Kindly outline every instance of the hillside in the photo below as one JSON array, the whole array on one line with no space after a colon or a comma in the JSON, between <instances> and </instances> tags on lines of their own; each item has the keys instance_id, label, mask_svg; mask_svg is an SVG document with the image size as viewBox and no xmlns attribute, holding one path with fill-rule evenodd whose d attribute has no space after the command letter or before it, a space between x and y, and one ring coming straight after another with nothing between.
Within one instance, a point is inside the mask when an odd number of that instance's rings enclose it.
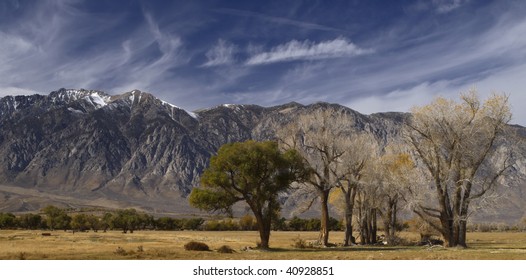
<instances>
[{"instance_id":1,"label":"hillside","mask_svg":"<svg viewBox=\"0 0 526 280\"><path fill-rule=\"evenodd\" d=\"M254 105L223 105L195 112L189 112L161 100L150 94L136 90L119 95L111 96L99 91L61 89L48 95L10 96L0 99L0 185L0 211L22 212L37 210L49 203L75 207L95 206L115 208L120 207L137 207L152 213L176 215L188 215L200 212L188 206L186 197L194 186L198 185L200 173L206 168L209 159L223 143L252 139L261 140L274 139L276 130L301 116L332 107L346 111L352 131L370 132L381 143L402 141L401 128L404 121L409 115L402 113L383 113L364 115L338 104L318 103L306 106L296 103L291 103L268 108ZM526 208L525 197L526 161L517 156L517 164L505 183L511 187L505 210L499 209L492 219L511 221L522 216ZM526 128L518 126L510 126L509 134L501 144L512 146L517 155L526 155ZM295 206L294 201L287 201L284 213L290 213Z\"/></svg>"}]
</instances>

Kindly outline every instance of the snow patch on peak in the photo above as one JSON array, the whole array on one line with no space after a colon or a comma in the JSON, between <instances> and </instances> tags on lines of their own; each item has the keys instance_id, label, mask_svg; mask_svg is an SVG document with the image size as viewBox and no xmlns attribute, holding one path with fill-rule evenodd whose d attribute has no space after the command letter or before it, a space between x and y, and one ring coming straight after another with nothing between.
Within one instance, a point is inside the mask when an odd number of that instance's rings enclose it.
<instances>
[{"instance_id":1,"label":"snow patch on peak","mask_svg":"<svg viewBox=\"0 0 526 280\"><path fill-rule=\"evenodd\" d=\"M96 108L100 108L105 106L107 105L109 101L109 97L107 96L101 96L97 93L92 93L88 96L84 97L86 100L91 102Z\"/></svg>"},{"instance_id":2,"label":"snow patch on peak","mask_svg":"<svg viewBox=\"0 0 526 280\"><path fill-rule=\"evenodd\" d=\"M193 118L196 119L198 118L197 114L196 114L193 112L188 111L177 106L165 101L161 100L160 100L163 105L166 105L176 109L182 110L184 111Z\"/></svg>"},{"instance_id":3,"label":"snow patch on peak","mask_svg":"<svg viewBox=\"0 0 526 280\"><path fill-rule=\"evenodd\" d=\"M51 93L50 96L52 103L59 102L65 102L67 103L83 99L92 104L96 109L106 106L110 102L111 96L99 91L94 90L76 89L61 89Z\"/></svg>"},{"instance_id":4,"label":"snow patch on peak","mask_svg":"<svg viewBox=\"0 0 526 280\"><path fill-rule=\"evenodd\" d=\"M84 112L80 110L75 109L70 107L68 107L67 110L71 112L80 114L84 114Z\"/></svg>"}]
</instances>

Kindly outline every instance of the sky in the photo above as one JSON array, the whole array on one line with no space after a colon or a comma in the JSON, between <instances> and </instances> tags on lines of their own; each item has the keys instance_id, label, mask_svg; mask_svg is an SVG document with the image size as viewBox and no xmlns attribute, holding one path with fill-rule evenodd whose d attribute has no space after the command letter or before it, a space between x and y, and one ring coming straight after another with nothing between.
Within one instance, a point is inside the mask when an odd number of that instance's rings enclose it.
<instances>
[{"instance_id":1,"label":"sky","mask_svg":"<svg viewBox=\"0 0 526 280\"><path fill-rule=\"evenodd\" d=\"M60 88L95 89L114 95L137 89L151 93L166 101L191 111L223 104L254 104L272 106L294 101L305 104L321 101L341 104L365 114L390 111L408 111L413 107L427 104L437 97L458 98L459 94L475 87L483 99L495 92L509 95L513 116L511 123L526 125L526 91L526 1L443 0L381 1L312 1L308 0L248 1L173 1L21 0L1 0L0 5L0 96L38 93L45 94Z\"/></svg>"}]
</instances>

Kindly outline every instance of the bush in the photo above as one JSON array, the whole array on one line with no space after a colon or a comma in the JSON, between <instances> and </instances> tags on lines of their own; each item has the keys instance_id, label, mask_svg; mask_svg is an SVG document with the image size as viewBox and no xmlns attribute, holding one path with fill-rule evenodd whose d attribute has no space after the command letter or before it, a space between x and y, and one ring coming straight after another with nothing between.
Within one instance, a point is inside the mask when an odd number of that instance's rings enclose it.
<instances>
[{"instance_id":1,"label":"bush","mask_svg":"<svg viewBox=\"0 0 526 280\"><path fill-rule=\"evenodd\" d=\"M311 248L313 247L312 244L307 244L307 242L299 236L298 237L293 239L293 244L291 245L295 248L300 249Z\"/></svg>"},{"instance_id":2,"label":"bush","mask_svg":"<svg viewBox=\"0 0 526 280\"><path fill-rule=\"evenodd\" d=\"M248 214L240 218L239 222L239 226L241 230L257 230L257 225L254 217Z\"/></svg>"},{"instance_id":3,"label":"bush","mask_svg":"<svg viewBox=\"0 0 526 280\"><path fill-rule=\"evenodd\" d=\"M202 229L208 231L232 231L239 230L239 226L237 222L236 224L232 219L227 219L225 220L219 220L221 221L214 220L210 220L205 223L201 226Z\"/></svg>"},{"instance_id":4,"label":"bush","mask_svg":"<svg viewBox=\"0 0 526 280\"><path fill-rule=\"evenodd\" d=\"M209 246L206 244L201 242L191 241L184 245L184 249L188 251L210 251Z\"/></svg>"},{"instance_id":5,"label":"bush","mask_svg":"<svg viewBox=\"0 0 526 280\"><path fill-rule=\"evenodd\" d=\"M217 251L217 252L222 253L233 253L236 251L234 250L230 247L226 245L224 245L220 247Z\"/></svg>"},{"instance_id":6,"label":"bush","mask_svg":"<svg viewBox=\"0 0 526 280\"><path fill-rule=\"evenodd\" d=\"M127 255L127 254L126 250L119 246L114 252L114 254L123 256Z\"/></svg>"},{"instance_id":7,"label":"bush","mask_svg":"<svg viewBox=\"0 0 526 280\"><path fill-rule=\"evenodd\" d=\"M189 219L183 219L182 221L183 227L181 227L185 230L199 230L201 226L204 222L204 219L200 218L191 218Z\"/></svg>"}]
</instances>

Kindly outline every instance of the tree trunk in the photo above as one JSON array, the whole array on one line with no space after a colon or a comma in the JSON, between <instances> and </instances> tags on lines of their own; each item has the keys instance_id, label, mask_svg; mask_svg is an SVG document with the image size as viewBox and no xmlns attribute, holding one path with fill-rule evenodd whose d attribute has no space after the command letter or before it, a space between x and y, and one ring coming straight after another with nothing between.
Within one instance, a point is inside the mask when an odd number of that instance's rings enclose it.
<instances>
[{"instance_id":1,"label":"tree trunk","mask_svg":"<svg viewBox=\"0 0 526 280\"><path fill-rule=\"evenodd\" d=\"M387 243L387 245L392 246L397 244L394 244L396 234L397 212L397 197L390 199L389 197L388 202L387 211L384 216L384 226L385 236Z\"/></svg>"},{"instance_id":2,"label":"tree trunk","mask_svg":"<svg viewBox=\"0 0 526 280\"><path fill-rule=\"evenodd\" d=\"M352 222L354 203L354 201L356 193L356 189L355 188L351 188L346 191L344 191L345 203L345 231L344 246L349 246L353 243L355 242L354 238L352 235L353 233Z\"/></svg>"},{"instance_id":3,"label":"tree trunk","mask_svg":"<svg viewBox=\"0 0 526 280\"><path fill-rule=\"evenodd\" d=\"M258 211L253 211L253 212L255 216L258 228L258 230L260 237L260 241L259 248L262 249L269 249L269 243L271 227L271 218Z\"/></svg>"},{"instance_id":4,"label":"tree trunk","mask_svg":"<svg viewBox=\"0 0 526 280\"><path fill-rule=\"evenodd\" d=\"M260 246L258 246L262 249L269 249L270 230L270 227L268 227L264 226L263 228L259 228L259 233L261 241Z\"/></svg>"},{"instance_id":5,"label":"tree trunk","mask_svg":"<svg viewBox=\"0 0 526 280\"><path fill-rule=\"evenodd\" d=\"M387 235L388 239L387 238L388 245L392 246L395 245L396 232L397 216L397 202L395 199L392 204L391 211L391 215L389 221L390 221L389 234Z\"/></svg>"},{"instance_id":6,"label":"tree trunk","mask_svg":"<svg viewBox=\"0 0 526 280\"><path fill-rule=\"evenodd\" d=\"M377 212L375 208L371 209L371 229L370 233L371 237L371 244L376 244L377 242Z\"/></svg>"},{"instance_id":7,"label":"tree trunk","mask_svg":"<svg viewBox=\"0 0 526 280\"><path fill-rule=\"evenodd\" d=\"M330 190L320 190L319 192L321 203L321 223L320 232L318 240L318 243L323 246L328 246L329 232L329 217L328 202L328 198Z\"/></svg>"},{"instance_id":8,"label":"tree trunk","mask_svg":"<svg viewBox=\"0 0 526 280\"><path fill-rule=\"evenodd\" d=\"M465 220L461 220L459 226L459 238L457 244L457 246L460 246L465 248L467 247L466 240L466 231L467 223Z\"/></svg>"}]
</instances>

